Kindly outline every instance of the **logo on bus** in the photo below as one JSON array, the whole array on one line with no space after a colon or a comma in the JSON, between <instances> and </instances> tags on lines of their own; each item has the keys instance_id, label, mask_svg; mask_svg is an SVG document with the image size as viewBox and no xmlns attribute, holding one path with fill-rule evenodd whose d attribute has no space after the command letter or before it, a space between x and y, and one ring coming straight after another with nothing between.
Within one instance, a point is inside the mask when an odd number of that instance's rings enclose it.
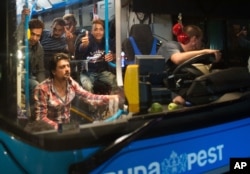
<instances>
[{"instance_id":1,"label":"logo on bus","mask_svg":"<svg viewBox=\"0 0 250 174\"><path fill-rule=\"evenodd\" d=\"M224 146L225 145L221 144L220 145L209 147L211 148L206 149L202 149L198 151L194 152L179 154L177 152L173 151L168 155L170 156L166 158L161 162L155 162L157 161L152 162L146 166L147 165L140 165L128 168L124 170L119 170L116 172L107 172L104 174L153 174L151 173L158 174L178 174L192 171L195 167L205 167L205 166L210 164L210 165L222 160L223 158L223 150Z\"/></svg>"}]
</instances>

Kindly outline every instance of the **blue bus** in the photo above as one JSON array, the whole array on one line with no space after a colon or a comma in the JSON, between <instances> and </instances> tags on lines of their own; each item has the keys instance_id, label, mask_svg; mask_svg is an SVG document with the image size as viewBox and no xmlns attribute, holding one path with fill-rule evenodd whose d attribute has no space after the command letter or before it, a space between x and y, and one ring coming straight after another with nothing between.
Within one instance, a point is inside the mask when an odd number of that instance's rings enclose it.
<instances>
[{"instance_id":1,"label":"blue bus","mask_svg":"<svg viewBox=\"0 0 250 174\"><path fill-rule=\"evenodd\" d=\"M0 57L0 153L0 173L31 174L69 173L74 174L157 174L198 173L230 173L233 159L250 159L250 139L248 134L250 130L250 76L248 66L249 48L243 48L238 45L235 37L238 32L249 27L249 14L245 14L250 2L233 1L225 2L206 1L202 2L193 0L189 1L148 0L144 1L134 0L38 0L4 0L1 9L2 13L1 18L3 25L0 30L1 38ZM30 15L24 20L27 22L34 17L43 21L46 29L50 29L53 19L70 13L75 15L77 22L77 29L83 33L91 30L91 25L94 18L99 18L105 21L105 29L109 30L106 39L113 37L116 42L116 61L110 64L117 78L118 85L124 94L125 100L124 106L113 115L101 119L95 120L99 108L95 108L90 111L90 107L77 98L72 102L71 111L71 124L63 124L61 130L48 128L43 123L34 121L30 118L28 101L29 95L26 88L29 84L27 79L27 61L29 57L28 46L25 41L21 47L16 35L21 18L23 7L30 8ZM170 77L164 70L162 64L164 60L161 55L142 54L134 56L135 62L122 65L124 48L123 43L129 37L131 28L137 24L146 24L150 27L152 34L160 47L162 42L175 39L171 29L182 14L182 24L198 24L204 31L204 47L219 49L222 53L222 62L216 65L219 70L190 78L190 74L198 69L191 67L195 63L204 63L204 56L195 57L178 66ZM182 80L189 82L186 105L175 109L169 107L172 102L172 98L179 89ZM71 67L72 77L77 77L78 71L77 66L84 61L74 59L72 54ZM169 79L173 86L157 85L153 85L156 81ZM98 84L100 93L108 87L103 84ZM26 24L25 35L24 41L28 40L28 29ZM153 77L143 74L145 70L153 73ZM161 110L153 111L155 102ZM241 9L236 13L231 12L237 9ZM209 59L214 60L213 56L209 55ZM36 127L30 127L34 122ZM147 41L146 36L142 42Z\"/></svg>"}]
</instances>

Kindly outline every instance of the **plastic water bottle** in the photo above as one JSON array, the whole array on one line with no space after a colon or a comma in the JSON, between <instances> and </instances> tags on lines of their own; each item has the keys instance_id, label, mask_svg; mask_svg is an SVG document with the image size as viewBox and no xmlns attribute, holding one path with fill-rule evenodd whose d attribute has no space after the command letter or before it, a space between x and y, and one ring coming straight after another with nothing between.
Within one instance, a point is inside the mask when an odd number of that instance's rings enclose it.
<instances>
[{"instance_id":1,"label":"plastic water bottle","mask_svg":"<svg viewBox=\"0 0 250 174\"><path fill-rule=\"evenodd\" d=\"M121 55L121 66L122 68L125 67L125 54L122 50Z\"/></svg>"}]
</instances>

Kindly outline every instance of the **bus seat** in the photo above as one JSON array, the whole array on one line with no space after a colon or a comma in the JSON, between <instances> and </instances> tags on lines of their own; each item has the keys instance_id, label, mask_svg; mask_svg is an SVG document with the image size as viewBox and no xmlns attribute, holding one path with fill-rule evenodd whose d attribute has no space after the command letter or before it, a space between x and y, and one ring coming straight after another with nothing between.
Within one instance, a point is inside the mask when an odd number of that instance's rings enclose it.
<instances>
[{"instance_id":1,"label":"bus seat","mask_svg":"<svg viewBox=\"0 0 250 174\"><path fill-rule=\"evenodd\" d=\"M141 54L150 55L152 48L153 43L155 38L153 36L150 26L147 24L134 24L131 28L129 33L129 37L133 37L138 48ZM125 53L126 57L128 61L134 61L135 52L129 38L126 38L122 43L122 49Z\"/></svg>"}]
</instances>

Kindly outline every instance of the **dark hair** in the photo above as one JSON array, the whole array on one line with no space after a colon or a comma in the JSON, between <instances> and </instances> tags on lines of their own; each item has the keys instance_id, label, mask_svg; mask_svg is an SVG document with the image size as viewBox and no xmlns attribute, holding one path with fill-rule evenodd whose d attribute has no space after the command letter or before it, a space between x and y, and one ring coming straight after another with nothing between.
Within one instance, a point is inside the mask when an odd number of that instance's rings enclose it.
<instances>
[{"instance_id":1,"label":"dark hair","mask_svg":"<svg viewBox=\"0 0 250 174\"><path fill-rule=\"evenodd\" d=\"M103 25L101 26L105 29L104 25L104 21L100 19L97 19L92 21L92 27L94 24L98 24Z\"/></svg>"},{"instance_id":2,"label":"dark hair","mask_svg":"<svg viewBox=\"0 0 250 174\"><path fill-rule=\"evenodd\" d=\"M63 18L61 17L56 17L58 18L54 18L52 22L52 25L56 24L55 23L61 26L65 26L66 24Z\"/></svg>"},{"instance_id":3,"label":"dark hair","mask_svg":"<svg viewBox=\"0 0 250 174\"><path fill-rule=\"evenodd\" d=\"M44 24L41 20L37 19L31 19L29 22L29 29L35 29L40 28L44 29Z\"/></svg>"},{"instance_id":4,"label":"dark hair","mask_svg":"<svg viewBox=\"0 0 250 174\"><path fill-rule=\"evenodd\" d=\"M54 77L53 73L51 72L56 69L57 64L59 60L68 60L70 63L70 56L68 54L64 53L57 53L53 55L50 60L49 65L49 75L52 79Z\"/></svg>"}]
</instances>

